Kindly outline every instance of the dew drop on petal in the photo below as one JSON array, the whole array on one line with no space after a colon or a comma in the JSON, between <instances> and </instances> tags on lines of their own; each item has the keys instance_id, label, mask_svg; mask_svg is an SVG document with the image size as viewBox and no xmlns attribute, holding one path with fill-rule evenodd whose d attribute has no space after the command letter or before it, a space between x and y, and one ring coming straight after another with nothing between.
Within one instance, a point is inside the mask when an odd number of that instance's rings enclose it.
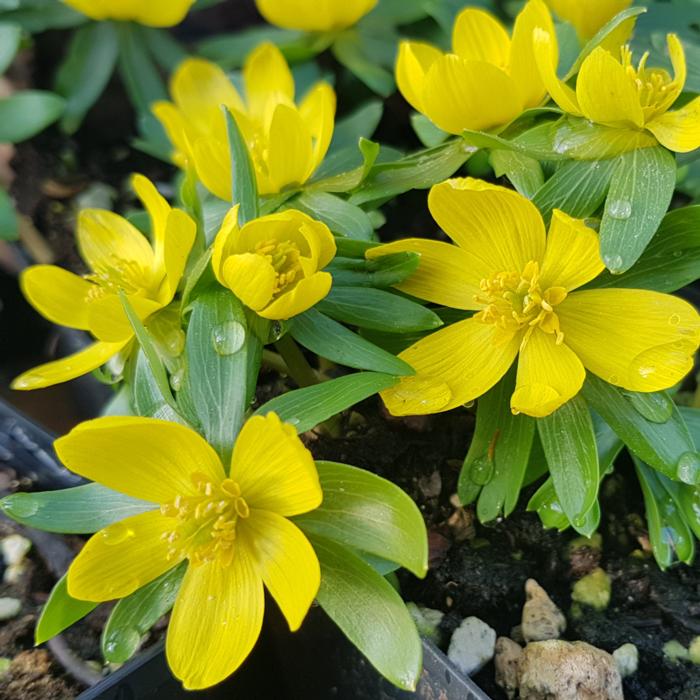
<instances>
[{"instance_id":1,"label":"dew drop on petal","mask_svg":"<svg viewBox=\"0 0 700 700\"><path fill-rule=\"evenodd\" d=\"M219 355L226 356L233 354L240 350L245 340L245 329L243 325L236 321L228 321L214 327L211 332L211 338L214 349Z\"/></svg>"},{"instance_id":2,"label":"dew drop on petal","mask_svg":"<svg viewBox=\"0 0 700 700\"><path fill-rule=\"evenodd\" d=\"M676 326L679 324L681 320L680 315L676 314L672 314L668 319L668 321L669 325Z\"/></svg>"},{"instance_id":3,"label":"dew drop on petal","mask_svg":"<svg viewBox=\"0 0 700 700\"><path fill-rule=\"evenodd\" d=\"M135 536L135 532L129 527L122 522L118 522L104 529L101 533L104 543L108 545L115 545L120 544L130 538Z\"/></svg>"}]
</instances>

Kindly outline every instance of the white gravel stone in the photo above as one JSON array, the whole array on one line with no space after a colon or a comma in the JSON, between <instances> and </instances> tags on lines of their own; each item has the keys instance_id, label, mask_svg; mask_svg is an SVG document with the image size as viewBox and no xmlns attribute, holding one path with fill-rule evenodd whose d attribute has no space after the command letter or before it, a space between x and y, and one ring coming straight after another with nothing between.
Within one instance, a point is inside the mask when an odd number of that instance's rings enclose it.
<instances>
[{"instance_id":1,"label":"white gravel stone","mask_svg":"<svg viewBox=\"0 0 700 700\"><path fill-rule=\"evenodd\" d=\"M493 658L495 649L496 631L477 617L468 617L462 621L461 625L453 633L448 650L448 657L464 674L469 675L477 672Z\"/></svg>"},{"instance_id":2,"label":"white gravel stone","mask_svg":"<svg viewBox=\"0 0 700 700\"><path fill-rule=\"evenodd\" d=\"M634 674L638 668L639 660L638 649L633 643L627 643L622 645L614 651L612 655L619 669L621 677L625 678Z\"/></svg>"},{"instance_id":3,"label":"white gravel stone","mask_svg":"<svg viewBox=\"0 0 700 700\"><path fill-rule=\"evenodd\" d=\"M22 604L20 600L8 597L0 597L0 621L8 620L17 616L21 610Z\"/></svg>"}]
</instances>

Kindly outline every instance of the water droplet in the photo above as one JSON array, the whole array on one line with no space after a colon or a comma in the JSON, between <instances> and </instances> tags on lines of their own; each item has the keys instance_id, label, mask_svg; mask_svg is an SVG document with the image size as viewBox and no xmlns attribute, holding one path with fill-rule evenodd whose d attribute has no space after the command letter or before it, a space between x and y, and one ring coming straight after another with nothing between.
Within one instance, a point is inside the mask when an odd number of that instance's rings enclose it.
<instances>
[{"instance_id":1,"label":"water droplet","mask_svg":"<svg viewBox=\"0 0 700 700\"><path fill-rule=\"evenodd\" d=\"M674 404L672 400L665 394L658 392L647 393L625 392L625 395L637 412L648 420L658 423L664 423L672 416Z\"/></svg>"},{"instance_id":2,"label":"water droplet","mask_svg":"<svg viewBox=\"0 0 700 700\"><path fill-rule=\"evenodd\" d=\"M690 451L683 454L678 460L676 466L676 472L679 480L687 484L696 485L700 480L700 454Z\"/></svg>"},{"instance_id":3,"label":"water droplet","mask_svg":"<svg viewBox=\"0 0 700 700\"><path fill-rule=\"evenodd\" d=\"M470 478L475 484L483 486L489 483L493 476L494 468L494 462L485 455L475 459L470 468Z\"/></svg>"},{"instance_id":4,"label":"water droplet","mask_svg":"<svg viewBox=\"0 0 700 700\"><path fill-rule=\"evenodd\" d=\"M165 344L167 349L170 354L176 357L182 354L183 350L184 350L186 337L184 332L182 329L178 329L168 334L165 340Z\"/></svg>"},{"instance_id":5,"label":"water droplet","mask_svg":"<svg viewBox=\"0 0 700 700\"><path fill-rule=\"evenodd\" d=\"M213 327L211 334L212 343L216 352L220 355L227 356L235 353L241 349L245 340L245 327L240 323L236 321L228 321Z\"/></svg>"},{"instance_id":6,"label":"water droplet","mask_svg":"<svg viewBox=\"0 0 700 700\"><path fill-rule=\"evenodd\" d=\"M675 250L677 251L673 251L672 255L676 258L679 258L683 256L684 252L683 250Z\"/></svg>"},{"instance_id":7,"label":"water droplet","mask_svg":"<svg viewBox=\"0 0 700 700\"><path fill-rule=\"evenodd\" d=\"M117 522L101 531L101 534L105 544L110 545L117 545L122 543L128 539L135 536L135 532L129 527L122 522Z\"/></svg>"},{"instance_id":8,"label":"water droplet","mask_svg":"<svg viewBox=\"0 0 700 700\"><path fill-rule=\"evenodd\" d=\"M604 256L604 262L611 273L616 274L622 271L623 261L621 256L617 255L613 256Z\"/></svg>"},{"instance_id":9,"label":"water droplet","mask_svg":"<svg viewBox=\"0 0 700 700\"><path fill-rule=\"evenodd\" d=\"M125 627L111 634L103 645L103 649L106 660L113 663L122 663L128 660L138 648L141 642L141 634L136 628L130 627Z\"/></svg>"},{"instance_id":10,"label":"water droplet","mask_svg":"<svg viewBox=\"0 0 700 700\"><path fill-rule=\"evenodd\" d=\"M624 220L629 218L632 213L632 203L628 200L620 199L607 202L606 209L607 214L612 218L619 220Z\"/></svg>"},{"instance_id":11,"label":"water droplet","mask_svg":"<svg viewBox=\"0 0 700 700\"><path fill-rule=\"evenodd\" d=\"M681 319L680 315L676 314L672 314L668 319L668 323L673 326L677 326L680 323Z\"/></svg>"},{"instance_id":12,"label":"water droplet","mask_svg":"<svg viewBox=\"0 0 700 700\"><path fill-rule=\"evenodd\" d=\"M619 379L618 375L613 374L609 376L608 381L610 383L615 385L619 384Z\"/></svg>"},{"instance_id":13,"label":"water droplet","mask_svg":"<svg viewBox=\"0 0 700 700\"><path fill-rule=\"evenodd\" d=\"M184 367L173 373L170 377L170 384L173 391L177 392L181 390L184 379L185 373Z\"/></svg>"},{"instance_id":14,"label":"water droplet","mask_svg":"<svg viewBox=\"0 0 700 700\"><path fill-rule=\"evenodd\" d=\"M37 513L39 509L39 504L30 494L18 493L5 498L1 504L2 508L10 517L25 518L31 517Z\"/></svg>"}]
</instances>

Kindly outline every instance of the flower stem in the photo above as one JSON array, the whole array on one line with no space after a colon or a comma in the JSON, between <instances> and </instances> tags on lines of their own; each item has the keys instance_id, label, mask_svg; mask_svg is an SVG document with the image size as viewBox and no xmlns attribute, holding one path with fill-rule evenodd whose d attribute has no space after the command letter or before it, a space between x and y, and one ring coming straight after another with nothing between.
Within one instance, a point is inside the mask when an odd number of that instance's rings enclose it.
<instances>
[{"instance_id":1,"label":"flower stem","mask_svg":"<svg viewBox=\"0 0 700 700\"><path fill-rule=\"evenodd\" d=\"M299 347L290 335L286 334L275 343L275 347L283 359L287 367L289 374L296 382L302 388L320 383L317 373L309 364Z\"/></svg>"}]
</instances>

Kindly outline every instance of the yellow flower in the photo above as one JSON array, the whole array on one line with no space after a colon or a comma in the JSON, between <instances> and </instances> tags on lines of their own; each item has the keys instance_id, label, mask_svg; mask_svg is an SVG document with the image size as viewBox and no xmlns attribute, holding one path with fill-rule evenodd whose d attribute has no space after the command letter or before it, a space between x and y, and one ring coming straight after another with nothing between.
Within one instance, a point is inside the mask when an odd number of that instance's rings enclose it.
<instances>
[{"instance_id":1,"label":"yellow flower","mask_svg":"<svg viewBox=\"0 0 700 700\"><path fill-rule=\"evenodd\" d=\"M550 8L557 14L560 19L568 22L573 25L581 42L585 42L592 38L608 21L631 5L633 0L584 0L545 0ZM629 25L626 21L624 36L618 36L618 45L628 39L634 24L634 19Z\"/></svg>"},{"instance_id":2,"label":"yellow flower","mask_svg":"<svg viewBox=\"0 0 700 700\"><path fill-rule=\"evenodd\" d=\"M133 187L150 215L153 245L129 222L113 212L95 209L83 210L79 216L77 230L78 245L81 255L91 272L81 277L54 265L35 265L23 272L20 283L27 300L44 316L58 325L89 331L97 341L74 355L33 368L15 379L12 385L13 389L37 389L72 379L96 369L122 350L132 340L133 332L118 295L122 290L139 318L145 320L171 302L179 284L195 235L195 223L182 211L171 208L149 180L138 174L132 180Z\"/></svg>"},{"instance_id":3,"label":"yellow flower","mask_svg":"<svg viewBox=\"0 0 700 700\"><path fill-rule=\"evenodd\" d=\"M476 311L475 315L423 338L399 355L416 369L416 376L402 378L398 385L381 393L390 412L395 415L421 414L445 411L475 399L497 384L519 354L516 388L510 402L513 412L538 417L547 416L579 392L587 369L610 383L632 391L647 392L668 388L680 380L692 367L694 353L700 343L700 317L691 305L671 295L636 289L605 289L575 290L597 276L603 270L597 234L579 221L555 209L547 237L542 217L534 205L518 193L481 181L469 178L449 180L433 187L429 195L429 208L436 222L458 245L414 238L368 250L369 258L404 250L421 254L419 269L397 288L416 297L453 308Z\"/></svg>"},{"instance_id":4,"label":"yellow flower","mask_svg":"<svg viewBox=\"0 0 700 700\"><path fill-rule=\"evenodd\" d=\"M131 21L141 24L154 27L169 27L179 24L184 18L195 0L62 0L69 6L94 20L100 21L105 20Z\"/></svg>"},{"instance_id":5,"label":"yellow flower","mask_svg":"<svg viewBox=\"0 0 700 700\"><path fill-rule=\"evenodd\" d=\"M265 42L247 57L243 71L245 101L222 70L214 64L201 59L186 59L174 73L171 83L171 93L174 103L160 102L154 105L153 111L164 127L175 148L174 161L181 167L194 167L200 180L217 197L229 201L231 197L231 167L225 119L220 106L225 106L235 118L249 149L255 169L259 194L274 194L287 187L301 186L315 171L325 156L333 133L335 109L335 92L326 82L319 82L312 87L297 107L294 101L294 80L284 57L274 45Z\"/></svg>"},{"instance_id":6,"label":"yellow flower","mask_svg":"<svg viewBox=\"0 0 700 700\"><path fill-rule=\"evenodd\" d=\"M262 317L275 320L288 319L310 308L327 295L333 281L330 273L321 271L334 257L336 250L335 240L327 226L299 211L290 209L250 221L238 228L238 206L229 211L215 240L211 265L220 283L231 290L243 303Z\"/></svg>"},{"instance_id":7,"label":"yellow flower","mask_svg":"<svg viewBox=\"0 0 700 700\"><path fill-rule=\"evenodd\" d=\"M575 91L556 76L556 62L552 60L553 35L544 31L535 30L535 51L538 69L550 95L563 111L576 116L583 116L592 122L629 132L631 148L641 134L648 137L649 145L655 145L655 140L645 132L651 132L656 140L671 151L680 152L692 151L700 146L700 97L695 98L680 109L669 111L683 89L686 78L686 64L684 50L676 34L667 35L668 48L674 72L673 78L663 68L650 68L646 66L648 53L644 54L635 69L629 47L622 47L619 59L602 47L598 47L583 61L577 78Z\"/></svg>"},{"instance_id":8,"label":"yellow flower","mask_svg":"<svg viewBox=\"0 0 700 700\"><path fill-rule=\"evenodd\" d=\"M282 610L292 631L299 628L320 584L320 566L310 542L288 518L312 510L321 504L322 493L314 461L292 427L281 422L275 413L251 418L243 427L235 444L229 469L225 469L216 453L197 433L179 424L141 417L106 417L82 423L55 443L56 452L67 467L79 474L115 490L153 504L153 510L123 519L92 535L69 568L67 582L69 594L78 599L98 602L124 598L186 559L189 563L173 609L165 649L170 667L188 690L209 687L231 674L246 658L259 636L264 610L263 583Z\"/></svg>"},{"instance_id":9,"label":"yellow flower","mask_svg":"<svg viewBox=\"0 0 700 700\"><path fill-rule=\"evenodd\" d=\"M257 9L269 23L288 29L312 32L327 32L340 30L350 27L375 7L377 0L256 0Z\"/></svg>"},{"instance_id":10,"label":"yellow flower","mask_svg":"<svg viewBox=\"0 0 700 700\"><path fill-rule=\"evenodd\" d=\"M453 30L452 44L453 52L445 54L427 43L407 41L401 43L396 68L396 77L399 89L409 103L443 130L453 134L460 134L464 130L484 130L504 125L520 115L524 109L537 106L547 94L536 68L532 37L535 28L540 27L554 37L554 29L549 11L542 0L530 0L517 17L511 39L504 27L488 12L475 8L467 8L458 15ZM552 61L557 65L559 48L553 41L550 47Z\"/></svg>"}]
</instances>

